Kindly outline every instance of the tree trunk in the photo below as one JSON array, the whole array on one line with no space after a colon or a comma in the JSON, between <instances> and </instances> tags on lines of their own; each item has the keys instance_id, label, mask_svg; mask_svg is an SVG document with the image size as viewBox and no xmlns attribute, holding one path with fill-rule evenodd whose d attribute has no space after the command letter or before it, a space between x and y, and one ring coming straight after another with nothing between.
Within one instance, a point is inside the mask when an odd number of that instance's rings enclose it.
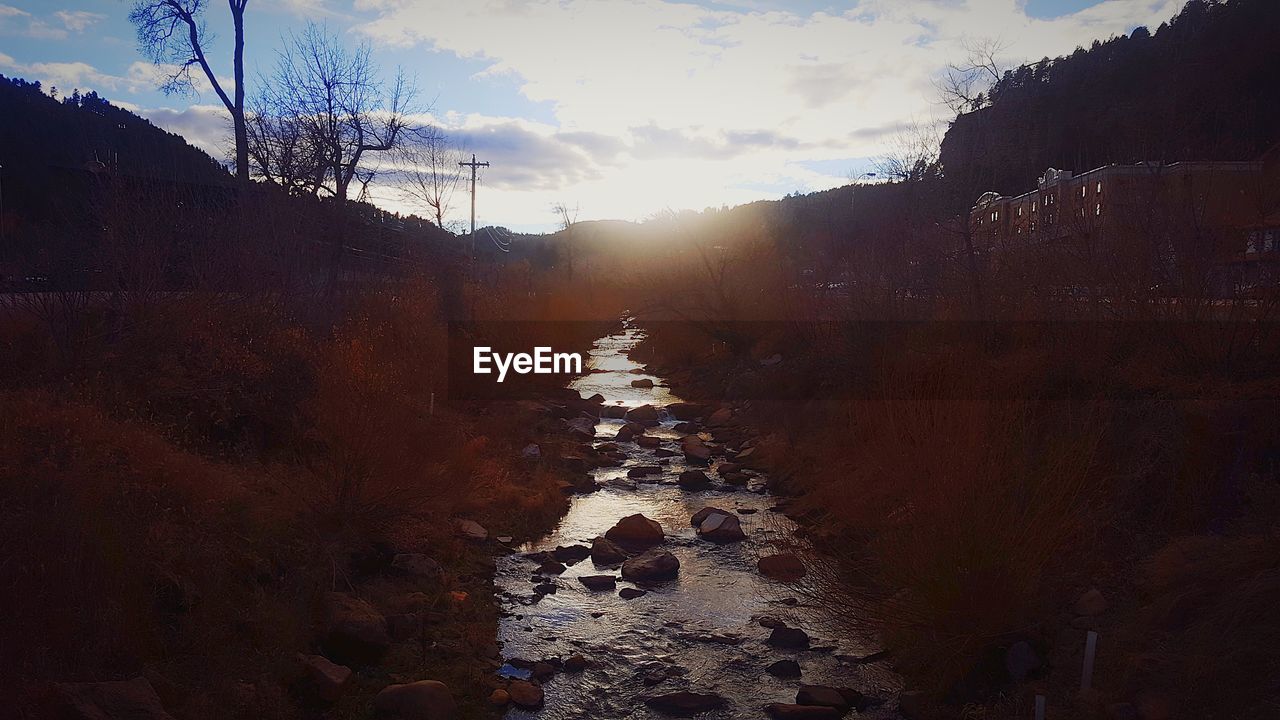
<instances>
[{"instance_id":1,"label":"tree trunk","mask_svg":"<svg viewBox=\"0 0 1280 720\"><path fill-rule=\"evenodd\" d=\"M236 172L237 180L247 183L249 179L248 143L244 104L244 33L243 18L246 0L229 0L235 33L233 59L233 69L235 86L232 113L234 132Z\"/></svg>"}]
</instances>

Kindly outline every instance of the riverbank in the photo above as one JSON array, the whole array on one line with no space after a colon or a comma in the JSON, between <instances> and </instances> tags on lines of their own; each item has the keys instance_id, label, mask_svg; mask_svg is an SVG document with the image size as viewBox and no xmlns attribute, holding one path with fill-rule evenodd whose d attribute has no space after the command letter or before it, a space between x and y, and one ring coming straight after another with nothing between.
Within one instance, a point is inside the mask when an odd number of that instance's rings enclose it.
<instances>
[{"instance_id":1,"label":"riverbank","mask_svg":"<svg viewBox=\"0 0 1280 720\"><path fill-rule=\"evenodd\" d=\"M815 544L837 559L814 589L837 617L851 604L866 609L911 688L905 715L946 718L977 710L987 717L1026 717L1038 694L1046 695L1050 712L1077 717L1180 718L1188 708L1266 708L1275 698L1258 676L1269 643L1228 618L1249 616L1265 627L1263 595L1277 590L1277 567L1265 554L1274 545L1274 472L1261 463L1275 437L1258 423L1275 403L1274 383L1264 378L1192 377L1176 368L1171 356L1137 353L1132 335L1123 349L1096 327L1067 329L1092 334L1091 339L1039 335L1029 339L920 335L922 327L873 326L863 345L838 328L757 323L736 327L738 354L693 324L653 322L639 354L682 395L703 402L727 402L762 434L758 453ZM1089 632L1100 636L1091 689L1079 691ZM1250 659L1238 673L1206 659L1216 653Z\"/></svg>"}]
</instances>

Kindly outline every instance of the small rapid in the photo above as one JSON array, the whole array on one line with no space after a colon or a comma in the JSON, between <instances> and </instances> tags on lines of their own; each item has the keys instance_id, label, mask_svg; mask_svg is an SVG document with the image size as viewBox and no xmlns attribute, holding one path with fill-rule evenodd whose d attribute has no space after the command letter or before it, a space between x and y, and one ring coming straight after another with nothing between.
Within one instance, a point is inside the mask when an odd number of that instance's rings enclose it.
<instances>
[{"instance_id":1,"label":"small rapid","mask_svg":"<svg viewBox=\"0 0 1280 720\"><path fill-rule=\"evenodd\" d=\"M619 442L626 457L621 466L593 470L597 491L573 496L570 509L550 534L499 559L496 580L504 611L498 635L504 658L517 661L502 670L522 676L521 662L584 656L588 662L584 672L559 672L543 684L544 706L536 711L511 707L506 718L654 718L669 717L645 704L644 698L685 690L722 696L725 704L699 718L764 718L767 703L794 703L800 684L848 686L874 698L891 698L897 689L897 678L881 663L859 664L849 658L870 654L880 648L839 642L821 627L819 614L785 585L760 575L755 560L786 541L794 526L775 507L758 473L743 488L716 483L708 490L690 491L675 485L678 474L691 467L680 452L659 458L655 449ZM577 579L582 575L617 574L617 566L598 566L589 558L569 565L563 574L534 577L540 562L525 555L572 545L588 545L622 518L638 512L660 523L667 537L660 547L674 554L681 562L677 580L637 584L619 579L614 590L591 591ZM644 337L641 329L631 328L596 340L587 362L589 372L569 385L584 397L600 393L605 405L664 407L678 401L658 376L648 375L627 353ZM689 517L708 505L737 513L747 537L745 541L720 545L698 538ZM813 638L810 650L784 649L767 644L770 633L760 619L805 629ZM663 411L658 426L646 430L668 450L679 449L676 420ZM769 665L784 658L798 662L802 677L786 679L765 672ZM624 420L601 418L596 426L596 446L612 441ZM638 465L660 465L661 474L629 479L628 470ZM891 702L862 712L861 717L896 717ZM618 596L623 587L646 590L645 595L628 600ZM555 593L541 594L533 589L540 583L555 583ZM632 387L632 380L653 379L653 388Z\"/></svg>"}]
</instances>

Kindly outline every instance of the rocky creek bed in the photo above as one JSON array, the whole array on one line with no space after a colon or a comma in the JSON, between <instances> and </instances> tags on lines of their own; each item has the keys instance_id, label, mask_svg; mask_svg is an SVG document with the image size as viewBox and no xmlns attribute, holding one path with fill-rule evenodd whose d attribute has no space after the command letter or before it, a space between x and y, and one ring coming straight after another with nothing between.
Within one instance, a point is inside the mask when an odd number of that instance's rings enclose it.
<instances>
[{"instance_id":1,"label":"rocky creek bed","mask_svg":"<svg viewBox=\"0 0 1280 720\"><path fill-rule=\"evenodd\" d=\"M803 569L783 553L793 527L767 492L767 476L752 468L750 431L735 425L730 409L685 404L627 355L643 332L632 327L597 340L588 361L590 372L570 384L590 406L560 420L581 437L584 478L566 515L549 535L498 558L495 583L502 603L500 683L491 701L507 709L507 718L651 718L695 715L709 718L834 717L853 712L869 717L898 717L895 698L900 683L886 663L864 660L879 648L844 644L824 632L821 615L793 592L784 580Z\"/></svg>"}]
</instances>

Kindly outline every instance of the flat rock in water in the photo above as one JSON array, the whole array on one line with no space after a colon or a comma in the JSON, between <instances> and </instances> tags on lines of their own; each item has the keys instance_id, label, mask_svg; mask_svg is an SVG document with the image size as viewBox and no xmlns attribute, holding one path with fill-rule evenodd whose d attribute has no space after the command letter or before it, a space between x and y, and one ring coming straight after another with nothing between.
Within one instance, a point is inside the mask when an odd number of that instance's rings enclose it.
<instances>
[{"instance_id":1,"label":"flat rock in water","mask_svg":"<svg viewBox=\"0 0 1280 720\"><path fill-rule=\"evenodd\" d=\"M587 588L594 591L613 590L616 584L616 577L612 575L593 575L591 576L581 576L577 579Z\"/></svg>"},{"instance_id":2,"label":"flat rock in water","mask_svg":"<svg viewBox=\"0 0 1280 720\"><path fill-rule=\"evenodd\" d=\"M631 600L646 595L647 591L636 588L622 588L618 594L624 600Z\"/></svg>"},{"instance_id":3,"label":"flat rock in water","mask_svg":"<svg viewBox=\"0 0 1280 720\"><path fill-rule=\"evenodd\" d=\"M698 490L707 488L711 485L711 481L705 473L699 470L688 470L681 473L678 478L677 484L682 488L690 490Z\"/></svg>"},{"instance_id":4,"label":"flat rock in water","mask_svg":"<svg viewBox=\"0 0 1280 720\"><path fill-rule=\"evenodd\" d=\"M630 385L633 387L645 389L654 387L654 382L650 379L645 378L631 381Z\"/></svg>"},{"instance_id":5,"label":"flat rock in water","mask_svg":"<svg viewBox=\"0 0 1280 720\"><path fill-rule=\"evenodd\" d=\"M795 555L791 553L780 553L774 555L762 557L758 560L758 569L761 574L772 579L784 581L792 581L804 577L806 570L801 560Z\"/></svg>"},{"instance_id":6,"label":"flat rock in water","mask_svg":"<svg viewBox=\"0 0 1280 720\"><path fill-rule=\"evenodd\" d=\"M825 706L844 711L854 708L861 704L863 697L860 693L852 689L813 685L801 685L796 696L796 705Z\"/></svg>"},{"instance_id":7,"label":"flat rock in water","mask_svg":"<svg viewBox=\"0 0 1280 720\"><path fill-rule=\"evenodd\" d=\"M624 416L626 420L644 425L652 425L657 424L659 415L658 410L651 405L645 404L627 411Z\"/></svg>"},{"instance_id":8,"label":"flat rock in water","mask_svg":"<svg viewBox=\"0 0 1280 720\"><path fill-rule=\"evenodd\" d=\"M661 580L674 578L678 573L680 564L677 558L669 552L655 548L624 562L622 566L622 576L624 580L634 581Z\"/></svg>"},{"instance_id":9,"label":"flat rock in water","mask_svg":"<svg viewBox=\"0 0 1280 720\"><path fill-rule=\"evenodd\" d=\"M665 714L680 717L689 717L716 709L726 704L723 698L715 694L681 691L662 695L643 698L646 705Z\"/></svg>"},{"instance_id":10,"label":"flat rock in water","mask_svg":"<svg viewBox=\"0 0 1280 720\"><path fill-rule=\"evenodd\" d=\"M551 554L554 559L560 562L568 564L575 563L585 559L591 555L591 549L585 545L578 544L567 546L558 546L553 550Z\"/></svg>"},{"instance_id":11,"label":"flat rock in water","mask_svg":"<svg viewBox=\"0 0 1280 720\"><path fill-rule=\"evenodd\" d=\"M697 526L697 534L704 539L719 544L740 541L746 538L738 517L731 513L712 513Z\"/></svg>"}]
</instances>

